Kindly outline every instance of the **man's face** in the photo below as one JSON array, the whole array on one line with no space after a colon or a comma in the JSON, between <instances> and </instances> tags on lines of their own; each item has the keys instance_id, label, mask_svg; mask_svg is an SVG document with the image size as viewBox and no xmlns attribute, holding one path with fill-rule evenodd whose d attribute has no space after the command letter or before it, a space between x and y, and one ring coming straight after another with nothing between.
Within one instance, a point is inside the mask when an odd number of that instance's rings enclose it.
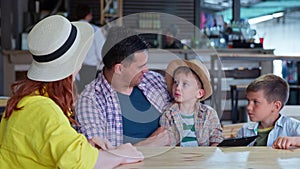
<instances>
[{"instance_id":1,"label":"man's face","mask_svg":"<svg viewBox=\"0 0 300 169\"><path fill-rule=\"evenodd\" d=\"M134 58L133 62L129 65L125 66L125 70L123 73L123 79L126 81L128 81L130 87L132 87L136 86L141 83L144 73L146 73L149 71L147 66L148 56L148 52L145 50L141 51L139 51L134 53Z\"/></svg>"}]
</instances>

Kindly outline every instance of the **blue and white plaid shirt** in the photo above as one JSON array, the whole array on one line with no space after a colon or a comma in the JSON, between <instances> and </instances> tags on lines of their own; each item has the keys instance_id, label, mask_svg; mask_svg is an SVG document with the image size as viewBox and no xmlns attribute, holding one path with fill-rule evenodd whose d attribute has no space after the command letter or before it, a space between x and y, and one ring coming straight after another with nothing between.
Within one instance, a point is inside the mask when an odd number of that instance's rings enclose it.
<instances>
[{"instance_id":1,"label":"blue and white plaid shirt","mask_svg":"<svg viewBox=\"0 0 300 169\"><path fill-rule=\"evenodd\" d=\"M89 139L95 136L99 136L105 138L109 140L113 146L117 146L123 143L123 133L122 116L121 109L118 98L117 93L111 86L105 78L102 72L100 72L98 78L96 79L86 86L85 90L82 92L77 101L75 110L76 114L76 119L79 124L78 132L82 133ZM167 90L165 82L163 76L155 72L150 71L144 75L142 82L138 86L149 101L158 111L162 113L164 108L171 102L171 98Z\"/></svg>"}]
</instances>

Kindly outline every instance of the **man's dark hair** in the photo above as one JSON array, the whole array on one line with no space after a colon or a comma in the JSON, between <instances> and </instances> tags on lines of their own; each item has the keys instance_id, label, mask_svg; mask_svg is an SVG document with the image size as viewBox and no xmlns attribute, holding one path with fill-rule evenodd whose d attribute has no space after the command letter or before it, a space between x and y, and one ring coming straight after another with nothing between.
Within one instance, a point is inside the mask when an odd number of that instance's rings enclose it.
<instances>
[{"instance_id":1,"label":"man's dark hair","mask_svg":"<svg viewBox=\"0 0 300 169\"><path fill-rule=\"evenodd\" d=\"M76 8L76 18L77 20L84 19L86 15L87 16L91 11L91 9L88 5L84 4L78 4Z\"/></svg>"},{"instance_id":2,"label":"man's dark hair","mask_svg":"<svg viewBox=\"0 0 300 169\"><path fill-rule=\"evenodd\" d=\"M135 52L149 49L149 45L148 43L144 41L144 39L131 29L124 27L120 27L117 26L110 28L105 42L102 49L102 53L104 66L109 69L110 69L115 65L119 63L120 63L126 59L132 59Z\"/></svg>"}]
</instances>

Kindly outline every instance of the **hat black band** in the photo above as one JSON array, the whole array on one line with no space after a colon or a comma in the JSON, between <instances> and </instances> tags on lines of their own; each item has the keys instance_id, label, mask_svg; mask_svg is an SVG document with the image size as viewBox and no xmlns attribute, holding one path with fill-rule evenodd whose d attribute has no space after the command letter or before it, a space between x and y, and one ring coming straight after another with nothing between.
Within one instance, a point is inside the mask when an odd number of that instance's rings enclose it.
<instances>
[{"instance_id":1,"label":"hat black band","mask_svg":"<svg viewBox=\"0 0 300 169\"><path fill-rule=\"evenodd\" d=\"M74 42L76 38L77 34L77 30L75 26L73 25L72 24L71 32L68 38L64 44L57 50L52 53L45 55L33 55L33 59L38 62L47 62L52 61L58 58L64 54L66 52L67 52Z\"/></svg>"}]
</instances>

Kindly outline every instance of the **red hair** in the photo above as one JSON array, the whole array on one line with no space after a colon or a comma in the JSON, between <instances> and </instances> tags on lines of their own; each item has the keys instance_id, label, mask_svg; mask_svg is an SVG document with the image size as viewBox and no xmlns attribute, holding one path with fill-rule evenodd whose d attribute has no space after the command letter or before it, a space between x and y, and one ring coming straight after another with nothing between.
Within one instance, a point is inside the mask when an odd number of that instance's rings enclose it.
<instances>
[{"instance_id":1,"label":"red hair","mask_svg":"<svg viewBox=\"0 0 300 169\"><path fill-rule=\"evenodd\" d=\"M34 81L27 78L27 77L23 80L17 81L11 85L12 96L10 98L7 103L6 108L5 118L9 118L14 111L20 110L24 107L17 107L18 102L24 97L28 95L36 95L47 96L55 102L62 110L71 123L76 124L77 124L73 118L74 102L73 91L73 77L71 74L70 76L64 79L58 81L52 82L48 82Z\"/></svg>"}]
</instances>

